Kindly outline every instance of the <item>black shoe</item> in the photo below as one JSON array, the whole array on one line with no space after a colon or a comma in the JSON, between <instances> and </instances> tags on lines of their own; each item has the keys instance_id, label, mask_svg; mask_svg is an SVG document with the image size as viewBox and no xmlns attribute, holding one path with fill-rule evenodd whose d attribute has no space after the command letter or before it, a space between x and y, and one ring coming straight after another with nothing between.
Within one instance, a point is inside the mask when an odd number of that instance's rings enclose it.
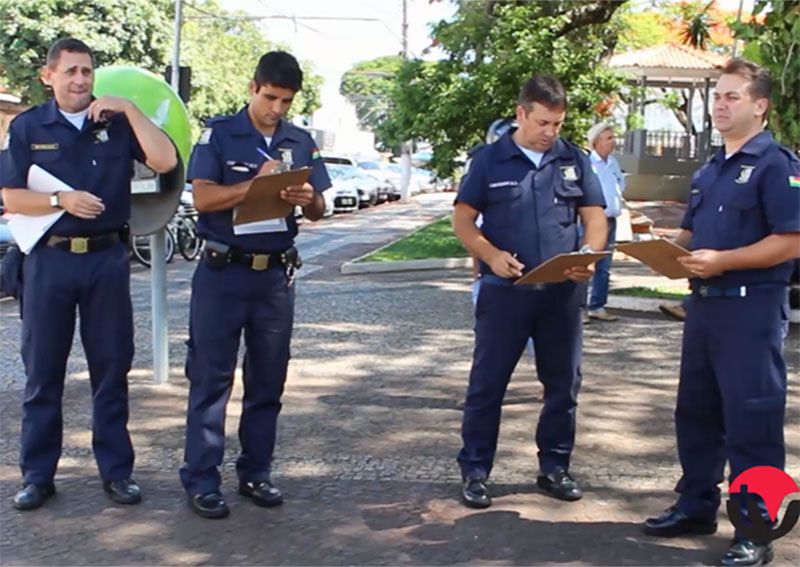
<instances>
[{"instance_id":1,"label":"black shoe","mask_svg":"<svg viewBox=\"0 0 800 567\"><path fill-rule=\"evenodd\" d=\"M492 503L488 491L485 479L477 478L468 478L464 480L462 491L462 501L467 507L479 509L484 509L490 507Z\"/></svg>"},{"instance_id":2,"label":"black shoe","mask_svg":"<svg viewBox=\"0 0 800 567\"><path fill-rule=\"evenodd\" d=\"M568 472L560 468L551 473L546 475L539 475L537 479L537 485L555 498L566 501L576 501L582 498L582 492L577 483Z\"/></svg>"},{"instance_id":3,"label":"black shoe","mask_svg":"<svg viewBox=\"0 0 800 567\"><path fill-rule=\"evenodd\" d=\"M771 562L774 557L774 551L771 543L765 544L759 544L751 540L740 538L735 538L725 555L721 560L721 564L726 567L735 567L765 565Z\"/></svg>"},{"instance_id":4,"label":"black shoe","mask_svg":"<svg viewBox=\"0 0 800 567\"><path fill-rule=\"evenodd\" d=\"M213 491L203 494L189 495L188 500L189 507L198 515L207 519L220 519L229 516L229 509L222 494L218 491Z\"/></svg>"},{"instance_id":5,"label":"black shoe","mask_svg":"<svg viewBox=\"0 0 800 567\"><path fill-rule=\"evenodd\" d=\"M14 508L21 511L33 510L40 507L51 497L55 494L55 487L53 483L37 484L29 483L25 483L20 491L15 495L13 503Z\"/></svg>"},{"instance_id":6,"label":"black shoe","mask_svg":"<svg viewBox=\"0 0 800 567\"><path fill-rule=\"evenodd\" d=\"M644 522L643 530L645 534L658 537L675 537L685 535L709 535L715 533L717 529L717 522L713 520L704 520L696 518L692 518L680 511L675 507L670 507L661 516L653 518L649 518Z\"/></svg>"},{"instance_id":7,"label":"black shoe","mask_svg":"<svg viewBox=\"0 0 800 567\"><path fill-rule=\"evenodd\" d=\"M270 481L254 481L252 482L240 482L239 489L239 494L246 496L252 499L255 504L262 507L273 507L280 506L283 502L283 497L279 489L274 486Z\"/></svg>"},{"instance_id":8,"label":"black shoe","mask_svg":"<svg viewBox=\"0 0 800 567\"><path fill-rule=\"evenodd\" d=\"M131 505L140 503L142 499L140 487L133 479L129 478L115 481L103 481L103 490L108 494L111 499L118 504Z\"/></svg>"}]
</instances>

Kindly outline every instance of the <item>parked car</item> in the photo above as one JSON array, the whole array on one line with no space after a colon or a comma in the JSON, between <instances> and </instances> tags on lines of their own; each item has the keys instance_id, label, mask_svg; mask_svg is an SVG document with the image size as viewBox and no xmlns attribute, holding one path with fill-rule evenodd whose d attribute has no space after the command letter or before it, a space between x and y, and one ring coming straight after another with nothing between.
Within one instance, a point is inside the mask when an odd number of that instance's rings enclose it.
<instances>
[{"instance_id":1,"label":"parked car","mask_svg":"<svg viewBox=\"0 0 800 567\"><path fill-rule=\"evenodd\" d=\"M322 157L323 161L326 165L330 164L337 165L349 165L353 166L356 165L356 161L353 159L345 156L335 155L323 155Z\"/></svg>"},{"instance_id":2,"label":"parked car","mask_svg":"<svg viewBox=\"0 0 800 567\"><path fill-rule=\"evenodd\" d=\"M361 172L358 168L352 165L342 164L329 164L327 168L332 179L342 179L351 181L353 186L357 189L359 196L359 205L362 207L371 206L377 204L379 197L379 190L380 182L374 178Z\"/></svg>"},{"instance_id":3,"label":"parked car","mask_svg":"<svg viewBox=\"0 0 800 567\"><path fill-rule=\"evenodd\" d=\"M401 176L399 170L396 171L390 168L388 164L375 161L360 161L357 166L368 174L387 185L388 201L394 201L400 199L401 195Z\"/></svg>"},{"instance_id":4,"label":"parked car","mask_svg":"<svg viewBox=\"0 0 800 567\"><path fill-rule=\"evenodd\" d=\"M326 210L330 207L333 213L343 213L352 212L358 210L360 203L359 193L352 179L341 176L337 176L331 171L331 178L332 186L322 193L326 201Z\"/></svg>"}]
</instances>

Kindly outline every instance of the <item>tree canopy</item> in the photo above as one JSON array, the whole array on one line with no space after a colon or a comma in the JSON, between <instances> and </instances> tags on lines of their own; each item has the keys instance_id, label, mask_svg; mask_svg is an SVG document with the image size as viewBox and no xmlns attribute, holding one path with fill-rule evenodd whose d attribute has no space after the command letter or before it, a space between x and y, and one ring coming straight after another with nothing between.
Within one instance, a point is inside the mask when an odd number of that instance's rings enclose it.
<instances>
[{"instance_id":1,"label":"tree canopy","mask_svg":"<svg viewBox=\"0 0 800 567\"><path fill-rule=\"evenodd\" d=\"M434 62L412 60L404 64L392 89L392 114L378 130L384 139L397 143L404 137L428 140L434 147L433 165L441 176L449 175L466 149L483 140L488 126L497 118L513 116L519 91L523 82L535 73L554 75L562 81L568 93L569 109L563 135L579 144L596 117L595 107L620 89L621 81L614 72L599 64L602 57L615 47L619 28L606 25L625 0L530 2L485 1L461 3L453 20L439 22L432 30L433 41L445 52L448 58Z\"/></svg>"},{"instance_id":2,"label":"tree canopy","mask_svg":"<svg viewBox=\"0 0 800 567\"><path fill-rule=\"evenodd\" d=\"M93 50L97 66L113 64L132 64L160 74L165 66L169 43L173 35L170 23L170 2L166 0L0 0L0 66L8 89L29 104L37 104L47 99L49 95L43 84L39 81L40 69L44 64L48 46L59 38L72 36L82 40Z\"/></svg>"},{"instance_id":3,"label":"tree canopy","mask_svg":"<svg viewBox=\"0 0 800 567\"><path fill-rule=\"evenodd\" d=\"M800 67L800 4L795 0L757 0L753 12L755 18L748 22L734 26L736 37L748 43L743 56L762 65L770 71L773 79L773 91L769 116L769 125L778 141L800 152ZM765 17L757 17L765 13Z\"/></svg>"},{"instance_id":4,"label":"tree canopy","mask_svg":"<svg viewBox=\"0 0 800 567\"><path fill-rule=\"evenodd\" d=\"M340 93L355 106L358 119L362 128L378 133L389 118L391 110L391 92L403 64L403 59L399 55L381 57L357 63L342 78L340 84ZM384 140L378 137L378 143L385 149L389 147Z\"/></svg>"}]
</instances>

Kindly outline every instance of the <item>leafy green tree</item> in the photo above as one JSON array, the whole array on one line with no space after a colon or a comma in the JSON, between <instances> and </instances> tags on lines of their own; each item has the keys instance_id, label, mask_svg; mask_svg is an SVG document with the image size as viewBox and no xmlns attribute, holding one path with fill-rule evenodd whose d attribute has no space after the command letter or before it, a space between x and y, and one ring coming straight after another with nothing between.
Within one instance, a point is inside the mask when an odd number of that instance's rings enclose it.
<instances>
[{"instance_id":1,"label":"leafy green tree","mask_svg":"<svg viewBox=\"0 0 800 567\"><path fill-rule=\"evenodd\" d=\"M173 36L170 24L170 2L166 0L0 0L0 66L8 90L21 97L26 104L39 104L50 96L39 78L49 45L59 38L71 36L82 40L93 50L98 67L114 63L135 65L160 74L164 69L169 43Z\"/></svg>"},{"instance_id":2,"label":"leafy green tree","mask_svg":"<svg viewBox=\"0 0 800 567\"><path fill-rule=\"evenodd\" d=\"M372 131L379 131L381 127L388 119L391 112L391 93L403 63L401 56L386 56L358 63L342 76L340 87L340 93L355 106L358 119L362 128ZM385 142L378 137L378 143L386 148Z\"/></svg>"},{"instance_id":3,"label":"leafy green tree","mask_svg":"<svg viewBox=\"0 0 800 567\"><path fill-rule=\"evenodd\" d=\"M769 117L769 125L777 140L800 153L800 71L800 3L795 0L757 0L752 15L758 16L770 8L765 17L754 17L749 23L733 24L737 39L742 39L748 43L743 55L769 69L773 78L773 92Z\"/></svg>"},{"instance_id":4,"label":"leafy green tree","mask_svg":"<svg viewBox=\"0 0 800 567\"><path fill-rule=\"evenodd\" d=\"M622 9L618 11L612 19L618 21L621 28L619 34L619 40L617 44L617 51L628 51L660 45L670 40L670 32L668 26L668 20L663 13L651 10L647 11L634 12Z\"/></svg>"},{"instance_id":5,"label":"leafy green tree","mask_svg":"<svg viewBox=\"0 0 800 567\"><path fill-rule=\"evenodd\" d=\"M196 6L202 10L198 19L192 17L193 13L189 10L182 29L181 50L181 64L192 68L192 89L188 109L193 120L193 128L197 131L207 118L223 114L232 114L237 112L249 101L248 86L260 57L272 49L290 49L268 42L254 21L239 13L225 12L214 0L208 0ZM320 89L323 78L313 73L310 62L300 62L304 72L304 88L297 96L291 110L292 115L310 116L320 105Z\"/></svg>"},{"instance_id":6,"label":"leafy green tree","mask_svg":"<svg viewBox=\"0 0 800 567\"><path fill-rule=\"evenodd\" d=\"M389 119L377 130L384 139L396 144L404 138L425 139L434 146L433 165L441 176L449 175L466 149L483 140L488 125L499 117L513 116L520 85L534 73L551 74L560 78L568 91L569 111L563 135L579 144L596 117L596 106L621 89L621 79L600 62L616 45L618 28L606 25L625 0L529 2L506 2L490 0L486 2L462 2L453 21L442 21L433 28L433 40L446 52L447 59L431 63L413 60L404 64L392 89L392 111Z\"/></svg>"}]
</instances>

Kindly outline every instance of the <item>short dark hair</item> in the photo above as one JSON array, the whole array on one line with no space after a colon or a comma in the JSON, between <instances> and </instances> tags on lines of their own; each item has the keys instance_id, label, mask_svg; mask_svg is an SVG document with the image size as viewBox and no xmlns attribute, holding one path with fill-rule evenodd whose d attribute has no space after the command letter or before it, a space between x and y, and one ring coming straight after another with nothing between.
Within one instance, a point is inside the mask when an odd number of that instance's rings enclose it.
<instances>
[{"instance_id":1,"label":"short dark hair","mask_svg":"<svg viewBox=\"0 0 800 567\"><path fill-rule=\"evenodd\" d=\"M60 39L55 42L49 47L46 58L46 63L48 67L54 68L57 64L60 58L62 52L85 53L89 55L92 61L92 66L94 66L94 56L90 48L83 41L70 37Z\"/></svg>"},{"instance_id":2,"label":"short dark hair","mask_svg":"<svg viewBox=\"0 0 800 567\"><path fill-rule=\"evenodd\" d=\"M297 92L302 89L303 72L300 67L296 58L287 52L281 51L272 51L263 55L260 59L254 74L254 80L259 87L269 84L276 87L285 88Z\"/></svg>"},{"instance_id":3,"label":"short dark hair","mask_svg":"<svg viewBox=\"0 0 800 567\"><path fill-rule=\"evenodd\" d=\"M558 108L566 110L567 106L567 97L563 86L559 80L552 76L540 75L534 75L523 86L518 99L518 104L530 110L533 103L538 103L550 108Z\"/></svg>"},{"instance_id":4,"label":"short dark hair","mask_svg":"<svg viewBox=\"0 0 800 567\"><path fill-rule=\"evenodd\" d=\"M769 71L753 62L743 58L731 58L722 69L722 74L732 74L741 76L749 81L748 92L752 100L756 100L762 98L770 99L772 91L772 79Z\"/></svg>"}]
</instances>

